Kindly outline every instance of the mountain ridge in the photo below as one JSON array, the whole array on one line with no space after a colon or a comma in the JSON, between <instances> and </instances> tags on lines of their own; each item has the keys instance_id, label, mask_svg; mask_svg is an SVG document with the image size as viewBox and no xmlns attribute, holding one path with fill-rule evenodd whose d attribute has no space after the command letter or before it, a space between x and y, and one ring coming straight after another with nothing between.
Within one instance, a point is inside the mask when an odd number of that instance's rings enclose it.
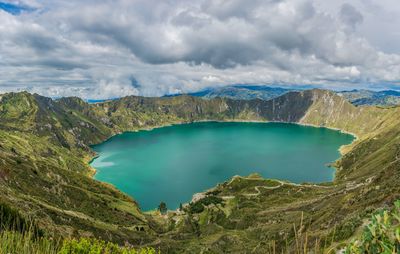
<instances>
[{"instance_id":1,"label":"mountain ridge","mask_svg":"<svg viewBox=\"0 0 400 254\"><path fill-rule=\"evenodd\" d=\"M309 89L302 87L298 89L294 88L287 88L262 85L230 85L226 86L209 88L196 92L187 93L187 95L209 99L220 97L239 100L249 100L259 98L257 99L269 100L280 96L288 92L295 91L309 90ZM367 105L386 106L395 106L400 104L400 91L388 90L376 91L361 89L354 89L347 91L336 91L337 94L344 97L348 101L357 106ZM166 97L180 96L184 94L174 94L172 95L167 95Z\"/></svg>"},{"instance_id":2,"label":"mountain ridge","mask_svg":"<svg viewBox=\"0 0 400 254\"><path fill-rule=\"evenodd\" d=\"M400 175L396 170L400 165L396 159L400 149L398 142L399 107L381 108L370 106L356 107L332 91L314 89L287 93L271 100L237 100L218 98L206 100L186 95L177 97L151 98L134 96L93 104L89 104L78 98L71 97L54 100L42 96L25 93L0 95L0 158L2 162L0 169L0 180L3 193L0 200L17 208L33 212L42 227L62 235L90 235L119 242L127 241L135 245L147 243L160 246L163 250L181 252L191 248L195 252L205 248L210 248L216 251L234 251L235 246L222 246L218 243L232 241L239 246L253 249L259 244L261 235L267 237L263 241L278 240L280 231L286 231L288 239L293 239L289 232L299 212L305 212L305 218L315 221L308 226L316 238L333 233L328 229L320 226L333 223L342 229L344 236L350 237L356 229L356 225L348 229L345 225L356 216L359 223L369 210L391 204L400 192L396 182ZM166 218L140 212L138 205L134 200L107 184L100 183L90 178L91 171L87 163L94 155L89 146L120 132L151 128L170 124L187 123L201 120L280 121L334 128L356 134L358 139L344 150L343 156L335 164L337 171L336 177L330 188L284 184L277 189L260 191L257 196L249 196L255 180L243 178L220 184L205 196L223 199L228 196L234 196L233 200L224 201L224 208L217 204L210 204L201 212L172 213ZM258 179L256 184L268 186L270 180ZM267 216L281 221L279 229ZM195 240L199 236L208 244L203 244ZM134 230L139 226L146 228L144 232ZM259 214L258 218L249 219L251 214ZM281 213L289 215L278 219ZM233 203L244 207L238 209ZM248 201L253 205L247 208ZM351 201L357 197L358 202ZM214 239L213 243L206 239Z\"/></svg>"}]
</instances>

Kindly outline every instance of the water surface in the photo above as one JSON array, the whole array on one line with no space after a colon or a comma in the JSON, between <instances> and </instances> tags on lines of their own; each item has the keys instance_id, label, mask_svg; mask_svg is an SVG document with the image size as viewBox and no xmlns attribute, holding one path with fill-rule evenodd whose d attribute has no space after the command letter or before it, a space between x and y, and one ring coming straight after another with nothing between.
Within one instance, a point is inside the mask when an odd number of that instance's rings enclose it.
<instances>
[{"instance_id":1,"label":"water surface","mask_svg":"<svg viewBox=\"0 0 400 254\"><path fill-rule=\"evenodd\" d=\"M203 191L236 175L245 176L256 172L267 178L283 179L298 183L305 182L322 182L331 181L334 176L334 169L326 166L340 157L338 149L342 145L352 143L353 136L325 128L317 128L285 123L234 123L204 122L189 124L177 125L155 129L150 131L128 132L113 137L105 142L92 147L100 155L90 165L97 170L96 179L113 184L118 188L136 199L143 210L155 209L161 201L166 202L169 209L176 209L180 203L188 202L194 193Z\"/></svg>"}]
</instances>

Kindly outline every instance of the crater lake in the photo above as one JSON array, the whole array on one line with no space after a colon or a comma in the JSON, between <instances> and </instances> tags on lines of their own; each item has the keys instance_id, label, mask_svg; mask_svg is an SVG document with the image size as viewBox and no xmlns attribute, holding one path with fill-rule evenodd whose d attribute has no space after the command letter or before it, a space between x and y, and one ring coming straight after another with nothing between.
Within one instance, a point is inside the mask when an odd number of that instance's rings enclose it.
<instances>
[{"instance_id":1,"label":"crater lake","mask_svg":"<svg viewBox=\"0 0 400 254\"><path fill-rule=\"evenodd\" d=\"M198 123L182 124L147 130L119 134L98 145L92 146L99 156L90 163L92 167L96 169L95 179L112 184L122 191L132 196L144 211L156 209L161 201L165 202L169 209L176 209L180 203L189 202L194 193L201 192L227 180L236 175L246 176L252 173L257 173L266 178L285 180L297 183L308 182L319 183L333 180L335 169L328 166L340 157L339 148L343 145L351 143L354 139L352 135L329 129L282 123L222 122L200 122Z\"/></svg>"}]
</instances>

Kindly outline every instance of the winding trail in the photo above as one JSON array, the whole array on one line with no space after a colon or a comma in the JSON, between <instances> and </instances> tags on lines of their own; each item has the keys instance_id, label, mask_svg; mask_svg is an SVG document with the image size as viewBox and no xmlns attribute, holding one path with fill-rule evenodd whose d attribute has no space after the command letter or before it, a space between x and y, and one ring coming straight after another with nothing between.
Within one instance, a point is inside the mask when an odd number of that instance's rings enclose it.
<instances>
[{"instance_id":1,"label":"winding trail","mask_svg":"<svg viewBox=\"0 0 400 254\"><path fill-rule=\"evenodd\" d=\"M272 190L277 189L285 185L300 187L317 188L321 188L328 189L334 187L332 186L324 186L316 184L298 184L290 182L273 179L269 179L272 181L279 183L279 185L275 186L262 186L264 185L255 186L254 188L256 192L254 193L247 193L243 194L244 196L251 197L257 196L261 194L260 188L263 188L268 190ZM257 178L253 178L238 176L234 176L228 184L228 185L232 183L235 179L251 180L255 180L259 181L264 179ZM224 196L223 199L230 199L234 198L234 196Z\"/></svg>"},{"instance_id":2,"label":"winding trail","mask_svg":"<svg viewBox=\"0 0 400 254\"><path fill-rule=\"evenodd\" d=\"M279 184L281 185L275 186L270 186L272 187L266 186L256 186L254 187L256 191L256 193L246 193L242 195L246 196L257 196L261 194L260 188L262 188L270 190L276 189L281 187L285 184L281 183Z\"/></svg>"}]
</instances>

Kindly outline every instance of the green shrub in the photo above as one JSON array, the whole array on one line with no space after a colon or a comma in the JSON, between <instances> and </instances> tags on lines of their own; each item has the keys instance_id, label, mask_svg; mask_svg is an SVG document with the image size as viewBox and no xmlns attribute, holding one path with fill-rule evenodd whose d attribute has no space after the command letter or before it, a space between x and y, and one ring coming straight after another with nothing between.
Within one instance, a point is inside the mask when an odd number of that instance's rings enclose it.
<instances>
[{"instance_id":1,"label":"green shrub","mask_svg":"<svg viewBox=\"0 0 400 254\"><path fill-rule=\"evenodd\" d=\"M72 239L64 240L63 244L58 254L157 254L156 250L153 248L142 248L138 250L128 247L121 247L116 244L109 242L101 241L103 240L84 238L78 239L80 240Z\"/></svg>"},{"instance_id":2,"label":"green shrub","mask_svg":"<svg viewBox=\"0 0 400 254\"><path fill-rule=\"evenodd\" d=\"M214 196L207 196L203 198L194 203L190 203L189 206L190 212L193 213L201 213L203 210L204 212L204 206L207 206L211 204L217 205L218 204L222 204L223 206L223 201L221 198Z\"/></svg>"},{"instance_id":3,"label":"green shrub","mask_svg":"<svg viewBox=\"0 0 400 254\"><path fill-rule=\"evenodd\" d=\"M116 244L95 239L83 238L77 240L75 239L65 240L61 245L60 242L50 238L38 237L34 237L31 232L28 231L24 233L13 231L0 231L0 254L56 254L160 254L153 248L145 248L137 249L126 247L121 247Z\"/></svg>"},{"instance_id":4,"label":"green shrub","mask_svg":"<svg viewBox=\"0 0 400 254\"><path fill-rule=\"evenodd\" d=\"M365 227L363 232L360 238L352 242L346 249L346 254L360 253L383 253L387 254L400 253L400 200L395 203L395 208L391 211L381 211L373 215L371 220L369 224Z\"/></svg>"},{"instance_id":5,"label":"green shrub","mask_svg":"<svg viewBox=\"0 0 400 254\"><path fill-rule=\"evenodd\" d=\"M190 204L189 208L191 213L200 213L204 211L204 207L202 203L200 202L196 202L194 203L190 203Z\"/></svg>"}]
</instances>

